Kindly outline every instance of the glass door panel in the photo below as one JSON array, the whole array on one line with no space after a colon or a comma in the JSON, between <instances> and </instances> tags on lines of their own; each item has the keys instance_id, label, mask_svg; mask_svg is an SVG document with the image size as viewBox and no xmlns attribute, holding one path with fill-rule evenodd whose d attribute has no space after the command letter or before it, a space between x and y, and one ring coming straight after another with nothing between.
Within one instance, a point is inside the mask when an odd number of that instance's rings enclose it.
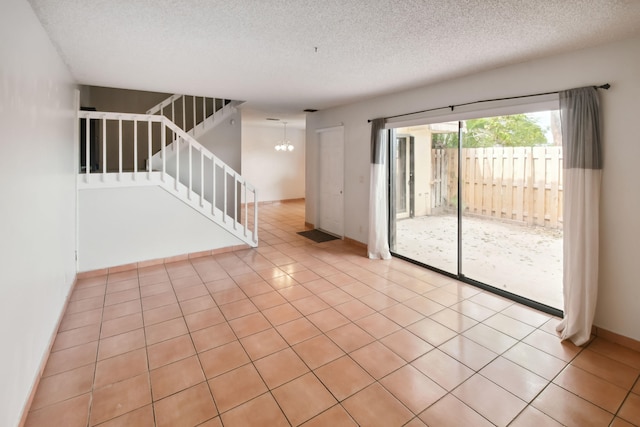
<instances>
[{"instance_id":1,"label":"glass door panel","mask_svg":"<svg viewBox=\"0 0 640 427\"><path fill-rule=\"evenodd\" d=\"M555 123L559 124L556 110L546 112L481 118L462 122L463 138L461 178L462 191L461 250L461 274L466 277L507 291L558 309L562 309L562 237L561 202L562 148L558 129L553 129Z\"/></svg>"},{"instance_id":2,"label":"glass door panel","mask_svg":"<svg viewBox=\"0 0 640 427\"><path fill-rule=\"evenodd\" d=\"M390 170L390 246L393 253L466 280L502 290L557 309L562 309L562 146L558 110L518 114L408 127L395 129L392 138Z\"/></svg>"},{"instance_id":3,"label":"glass door panel","mask_svg":"<svg viewBox=\"0 0 640 427\"><path fill-rule=\"evenodd\" d=\"M391 188L395 190L391 196L391 235L390 244L392 252L452 274L457 274L457 218L455 204L457 192L457 142L458 122L452 122L395 129L395 134L392 139L391 180Z\"/></svg>"}]
</instances>

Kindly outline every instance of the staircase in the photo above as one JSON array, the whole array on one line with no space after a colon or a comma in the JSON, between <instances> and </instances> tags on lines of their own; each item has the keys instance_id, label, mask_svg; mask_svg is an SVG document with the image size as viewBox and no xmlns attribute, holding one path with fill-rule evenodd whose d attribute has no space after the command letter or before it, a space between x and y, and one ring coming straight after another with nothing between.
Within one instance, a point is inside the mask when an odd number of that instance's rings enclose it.
<instances>
[{"instance_id":1,"label":"staircase","mask_svg":"<svg viewBox=\"0 0 640 427\"><path fill-rule=\"evenodd\" d=\"M197 140L203 133L214 127L234 113L237 107L244 102L216 98L191 96L175 94L158 104L148 110L145 114L165 116L188 134Z\"/></svg>"},{"instance_id":2,"label":"staircase","mask_svg":"<svg viewBox=\"0 0 640 427\"><path fill-rule=\"evenodd\" d=\"M214 98L190 96L175 94L148 110L146 114L165 116L196 140L202 135L232 116L236 111L236 107L244 102ZM174 144L175 139L171 139L165 152L167 162L173 163L176 153ZM159 151L152 156L152 169L160 169L162 162L162 153ZM181 145L181 150L185 150L186 145Z\"/></svg>"},{"instance_id":3,"label":"staircase","mask_svg":"<svg viewBox=\"0 0 640 427\"><path fill-rule=\"evenodd\" d=\"M143 114L132 114L108 112L79 111L79 119L90 124L83 127L85 147L82 153L86 157L82 163L93 166L84 168L78 178L78 189L150 186L158 186L215 223L251 247L258 247L258 217L256 189L234 170L199 143L195 138L223 121L232 113L239 102L208 98L200 98L174 95ZM177 119L180 125L176 124L173 119ZM107 135L113 135L108 141Z\"/></svg>"}]
</instances>

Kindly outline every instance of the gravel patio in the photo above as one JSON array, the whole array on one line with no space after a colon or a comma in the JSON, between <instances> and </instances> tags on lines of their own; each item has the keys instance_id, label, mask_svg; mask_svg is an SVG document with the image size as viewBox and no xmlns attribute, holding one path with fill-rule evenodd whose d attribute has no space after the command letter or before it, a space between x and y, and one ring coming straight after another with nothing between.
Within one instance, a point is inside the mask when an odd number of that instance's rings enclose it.
<instances>
[{"instance_id":1,"label":"gravel patio","mask_svg":"<svg viewBox=\"0 0 640 427\"><path fill-rule=\"evenodd\" d=\"M562 230L469 216L463 216L462 273L467 277L508 291L559 309L563 309L562 284ZM455 274L457 268L456 250L457 244L457 217L453 215L438 215L399 220L396 227L397 242L394 252Z\"/></svg>"}]
</instances>

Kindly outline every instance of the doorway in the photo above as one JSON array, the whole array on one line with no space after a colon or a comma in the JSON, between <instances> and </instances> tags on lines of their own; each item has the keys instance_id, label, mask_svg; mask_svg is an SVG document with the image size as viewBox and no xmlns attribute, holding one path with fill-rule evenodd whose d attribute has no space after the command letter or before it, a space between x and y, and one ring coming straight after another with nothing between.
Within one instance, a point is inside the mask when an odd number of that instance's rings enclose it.
<instances>
[{"instance_id":1,"label":"doorway","mask_svg":"<svg viewBox=\"0 0 640 427\"><path fill-rule=\"evenodd\" d=\"M507 115L395 128L390 131L390 247L393 254L459 279L482 287L555 314L563 307L562 292L562 148L557 109L539 112ZM409 155L413 155L412 186L404 169ZM412 197L414 206L410 215L405 212L404 200ZM405 147L411 138L414 148Z\"/></svg>"}]
</instances>

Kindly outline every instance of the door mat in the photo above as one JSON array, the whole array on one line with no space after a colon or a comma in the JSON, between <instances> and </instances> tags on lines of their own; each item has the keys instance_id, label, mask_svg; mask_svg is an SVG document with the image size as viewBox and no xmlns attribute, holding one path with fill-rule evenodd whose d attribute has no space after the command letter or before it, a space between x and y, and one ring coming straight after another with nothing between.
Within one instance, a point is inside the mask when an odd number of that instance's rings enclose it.
<instances>
[{"instance_id":1,"label":"door mat","mask_svg":"<svg viewBox=\"0 0 640 427\"><path fill-rule=\"evenodd\" d=\"M317 243L320 243L338 239L337 237L316 229L314 229L296 233L311 240Z\"/></svg>"}]
</instances>

